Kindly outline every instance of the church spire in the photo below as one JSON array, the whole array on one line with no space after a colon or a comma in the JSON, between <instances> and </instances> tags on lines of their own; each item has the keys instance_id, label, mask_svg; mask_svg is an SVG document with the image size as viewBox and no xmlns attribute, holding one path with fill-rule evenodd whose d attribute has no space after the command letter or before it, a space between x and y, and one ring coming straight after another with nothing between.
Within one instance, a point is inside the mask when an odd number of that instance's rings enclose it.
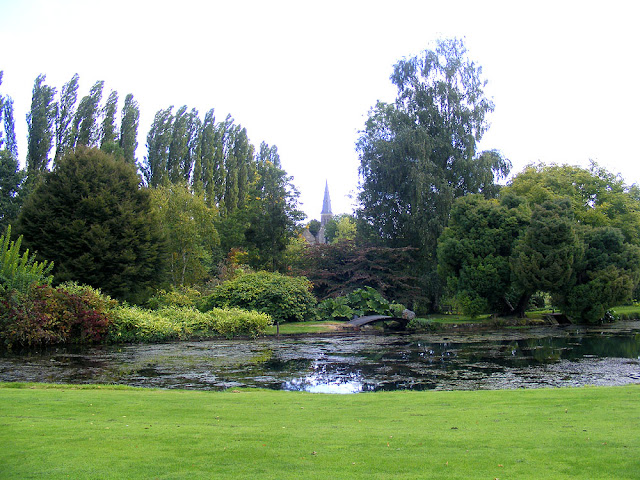
<instances>
[{"instance_id":1,"label":"church spire","mask_svg":"<svg viewBox=\"0 0 640 480\"><path fill-rule=\"evenodd\" d=\"M328 181L326 181L324 195L322 212L321 213L322 215L326 214L330 214L332 215L331 207L331 203L328 186Z\"/></svg>"},{"instance_id":2,"label":"church spire","mask_svg":"<svg viewBox=\"0 0 640 480\"><path fill-rule=\"evenodd\" d=\"M325 225L328 220L332 219L333 216L331 208L331 202L330 198L328 185L328 181L326 181L324 194L323 205L321 215L321 225Z\"/></svg>"}]
</instances>

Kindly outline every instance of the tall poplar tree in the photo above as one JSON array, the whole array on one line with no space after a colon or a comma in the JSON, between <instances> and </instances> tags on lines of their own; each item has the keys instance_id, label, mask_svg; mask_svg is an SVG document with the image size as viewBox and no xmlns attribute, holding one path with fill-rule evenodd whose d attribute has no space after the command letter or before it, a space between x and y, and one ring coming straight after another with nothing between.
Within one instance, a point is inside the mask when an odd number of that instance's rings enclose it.
<instances>
[{"instance_id":1,"label":"tall poplar tree","mask_svg":"<svg viewBox=\"0 0 640 480\"><path fill-rule=\"evenodd\" d=\"M1 123L3 117L4 107L3 109L4 99L3 97L0 93L0 121ZM0 150L3 146L3 142L4 144L2 132L0 129ZM2 84L3 70L2 72L0 69L0 87Z\"/></svg>"},{"instance_id":2,"label":"tall poplar tree","mask_svg":"<svg viewBox=\"0 0 640 480\"><path fill-rule=\"evenodd\" d=\"M27 114L28 134L28 147L26 163L28 175L33 178L47 169L50 160L49 155L52 145L54 137L54 124L56 116L56 105L54 100L56 89L45 84L46 75L41 74L35 79L32 95L31 111Z\"/></svg>"},{"instance_id":3,"label":"tall poplar tree","mask_svg":"<svg viewBox=\"0 0 640 480\"><path fill-rule=\"evenodd\" d=\"M10 96L6 96L3 101L2 108L1 106L4 125L5 138L4 143L5 143L4 148L12 154L16 158L18 158L18 149L15 131L15 126L13 110L13 100Z\"/></svg>"},{"instance_id":4,"label":"tall poplar tree","mask_svg":"<svg viewBox=\"0 0 640 480\"><path fill-rule=\"evenodd\" d=\"M216 204L213 192L213 176L216 148L216 130L214 108L206 112L199 137L200 145L198 158L194 166L193 179L194 192L203 194L207 205L210 206Z\"/></svg>"},{"instance_id":5,"label":"tall poplar tree","mask_svg":"<svg viewBox=\"0 0 640 480\"><path fill-rule=\"evenodd\" d=\"M77 73L62 87L61 93L56 112L56 142L55 163L67 152L73 147L74 141L73 137L72 124L75 113L75 105L77 101L77 93L79 85L79 77Z\"/></svg>"},{"instance_id":6,"label":"tall poplar tree","mask_svg":"<svg viewBox=\"0 0 640 480\"><path fill-rule=\"evenodd\" d=\"M143 177L147 185L155 187L169 181L168 172L169 149L172 141L172 134L173 116L172 112L173 106L169 108L157 111L147 137L147 147L148 153L145 163L142 168Z\"/></svg>"},{"instance_id":7,"label":"tall poplar tree","mask_svg":"<svg viewBox=\"0 0 640 480\"><path fill-rule=\"evenodd\" d=\"M138 144L137 139L140 113L138 103L134 98L132 94L127 94L122 111L121 118L121 124L119 140L119 144L122 150L126 163L136 164L135 154Z\"/></svg>"},{"instance_id":8,"label":"tall poplar tree","mask_svg":"<svg viewBox=\"0 0 640 480\"><path fill-rule=\"evenodd\" d=\"M117 111L118 95L117 91L111 91L105 103L103 110L103 118L101 128L101 132L100 147L103 149L107 148L110 144L113 145L117 144L116 113Z\"/></svg>"},{"instance_id":9,"label":"tall poplar tree","mask_svg":"<svg viewBox=\"0 0 640 480\"><path fill-rule=\"evenodd\" d=\"M96 82L91 88L89 94L81 99L74 120L74 129L75 145L94 146L98 146L100 135L98 123L100 112L100 103L105 82L101 80Z\"/></svg>"}]
</instances>

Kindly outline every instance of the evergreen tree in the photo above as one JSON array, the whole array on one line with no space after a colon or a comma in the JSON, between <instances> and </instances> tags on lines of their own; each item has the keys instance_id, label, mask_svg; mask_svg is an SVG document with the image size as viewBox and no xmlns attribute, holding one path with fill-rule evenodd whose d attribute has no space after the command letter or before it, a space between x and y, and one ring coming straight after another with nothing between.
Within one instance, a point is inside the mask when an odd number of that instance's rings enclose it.
<instances>
[{"instance_id":1,"label":"evergreen tree","mask_svg":"<svg viewBox=\"0 0 640 480\"><path fill-rule=\"evenodd\" d=\"M72 124L75 113L75 106L77 99L77 94L79 83L79 77L77 73L62 87L62 89L56 115L56 144L55 163L68 151L73 147L74 141L73 137Z\"/></svg>"},{"instance_id":2,"label":"evergreen tree","mask_svg":"<svg viewBox=\"0 0 640 480\"><path fill-rule=\"evenodd\" d=\"M122 111L121 120L121 126L119 139L119 143L123 153L125 161L132 164L136 164L135 153L138 145L137 140L140 113L138 103L134 99L132 94L127 94Z\"/></svg>"},{"instance_id":3,"label":"evergreen tree","mask_svg":"<svg viewBox=\"0 0 640 480\"><path fill-rule=\"evenodd\" d=\"M42 74L35 79L32 96L31 111L27 114L28 132L28 149L26 163L29 177L34 179L42 172L46 171L50 161L49 155L54 137L54 124L56 116L56 106L54 99L56 89L45 84L46 76Z\"/></svg>"},{"instance_id":4,"label":"evergreen tree","mask_svg":"<svg viewBox=\"0 0 640 480\"><path fill-rule=\"evenodd\" d=\"M58 282L73 280L96 287L117 298L130 301L143 301L150 290L164 275L164 242L160 226L152 208L149 189L139 187L140 180L134 166L96 149L79 146L60 160L55 169L45 175L43 181L28 198L21 210L17 226L20 233L24 235L27 246L55 264L54 276Z\"/></svg>"}]
</instances>

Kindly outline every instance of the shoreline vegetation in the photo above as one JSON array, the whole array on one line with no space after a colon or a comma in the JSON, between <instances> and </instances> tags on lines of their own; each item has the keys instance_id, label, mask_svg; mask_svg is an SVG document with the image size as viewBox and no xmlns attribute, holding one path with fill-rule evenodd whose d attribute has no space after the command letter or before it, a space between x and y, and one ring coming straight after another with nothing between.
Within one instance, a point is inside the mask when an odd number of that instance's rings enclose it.
<instances>
[{"instance_id":1,"label":"shoreline vegetation","mask_svg":"<svg viewBox=\"0 0 640 480\"><path fill-rule=\"evenodd\" d=\"M632 428L640 414L640 386L484 391L377 392L354 395L335 395L248 389L237 389L220 392L145 389L103 385L84 386L1 383L0 387L1 419L0 440L5 447L0 454L0 477L9 479L16 478L204 478L321 479L328 478L407 479L428 478L459 479L476 478L633 479L640 470L640 438Z\"/></svg>"},{"instance_id":2,"label":"shoreline vegetation","mask_svg":"<svg viewBox=\"0 0 640 480\"><path fill-rule=\"evenodd\" d=\"M468 316L456 314L448 314L430 315L426 317L418 317L414 323L415 329L408 332L448 332L489 329L494 328L520 327L524 328L529 327L557 325L553 320L547 317L553 311L528 312L525 318L509 317L500 317L494 318L489 315L485 315L473 318ZM279 327L272 325L266 328L265 335L292 335L345 333L376 330L382 330L382 327L376 326L365 327L364 331L356 327L351 327L347 322L332 320L322 320L320 321L296 322L280 323ZM640 319L640 306L629 305L612 308L613 321L623 321Z\"/></svg>"}]
</instances>

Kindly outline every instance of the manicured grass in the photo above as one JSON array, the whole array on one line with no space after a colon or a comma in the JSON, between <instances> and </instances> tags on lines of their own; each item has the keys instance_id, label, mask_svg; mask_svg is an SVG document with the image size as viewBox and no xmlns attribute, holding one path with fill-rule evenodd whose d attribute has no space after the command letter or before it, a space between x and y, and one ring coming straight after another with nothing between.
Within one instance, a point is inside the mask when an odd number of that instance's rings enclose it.
<instances>
[{"instance_id":1,"label":"manicured grass","mask_svg":"<svg viewBox=\"0 0 640 480\"><path fill-rule=\"evenodd\" d=\"M628 305L624 306L617 306L612 309L616 314L621 315L626 315L629 319L633 318L634 319L640 319L640 306L635 305Z\"/></svg>"},{"instance_id":2,"label":"manicured grass","mask_svg":"<svg viewBox=\"0 0 640 480\"><path fill-rule=\"evenodd\" d=\"M214 478L219 479L327 479L356 478L379 479L637 479L640 475L640 386L597 388L456 392L404 392L331 395L253 390L217 392L162 390L29 386L3 384L0 393L0 479L56 478L91 479L113 478L176 479Z\"/></svg>"}]
</instances>

